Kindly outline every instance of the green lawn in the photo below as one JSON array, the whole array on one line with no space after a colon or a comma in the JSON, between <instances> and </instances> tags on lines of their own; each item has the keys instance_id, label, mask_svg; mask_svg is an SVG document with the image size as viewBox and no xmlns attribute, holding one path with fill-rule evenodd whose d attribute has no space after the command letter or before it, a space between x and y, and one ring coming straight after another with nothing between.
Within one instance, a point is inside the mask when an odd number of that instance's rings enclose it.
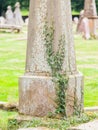
<instances>
[{"instance_id":1,"label":"green lawn","mask_svg":"<svg viewBox=\"0 0 98 130\"><path fill-rule=\"evenodd\" d=\"M22 40L18 40L23 37L24 37L24 33L19 34L7 33L0 33L0 99L1 101L5 101L14 102L18 100L18 80L19 76L23 75L24 71L25 55L26 45L26 41Z\"/></svg>"},{"instance_id":2,"label":"green lawn","mask_svg":"<svg viewBox=\"0 0 98 130\"><path fill-rule=\"evenodd\" d=\"M0 32L0 101L3 101L14 102L18 101L18 81L20 75L21 77L24 73L25 63L26 43L26 40L21 40L22 37L23 39L26 35L25 29L24 32L18 33L20 34L14 33L8 33ZM78 70L82 72L84 75L84 102L85 106L98 106L98 40L83 40L80 35L75 35L75 44L77 59L77 64Z\"/></svg>"},{"instance_id":3,"label":"green lawn","mask_svg":"<svg viewBox=\"0 0 98 130\"><path fill-rule=\"evenodd\" d=\"M21 12L22 16L28 16L29 14L29 8L28 10L22 9Z\"/></svg>"},{"instance_id":4,"label":"green lawn","mask_svg":"<svg viewBox=\"0 0 98 130\"><path fill-rule=\"evenodd\" d=\"M76 49L77 63L78 70L82 72L84 75L84 102L85 106L98 106L98 40L84 40L79 36L75 36L75 45Z\"/></svg>"},{"instance_id":5,"label":"green lawn","mask_svg":"<svg viewBox=\"0 0 98 130\"><path fill-rule=\"evenodd\" d=\"M15 112L11 112L5 111L0 110L0 128L3 128L2 129L3 130L7 130L8 120L9 117L12 118L16 116L17 115L19 115ZM0 130L1 130L1 129L0 129Z\"/></svg>"},{"instance_id":6,"label":"green lawn","mask_svg":"<svg viewBox=\"0 0 98 130\"><path fill-rule=\"evenodd\" d=\"M79 15L81 13L74 10L72 11L72 15Z\"/></svg>"}]
</instances>

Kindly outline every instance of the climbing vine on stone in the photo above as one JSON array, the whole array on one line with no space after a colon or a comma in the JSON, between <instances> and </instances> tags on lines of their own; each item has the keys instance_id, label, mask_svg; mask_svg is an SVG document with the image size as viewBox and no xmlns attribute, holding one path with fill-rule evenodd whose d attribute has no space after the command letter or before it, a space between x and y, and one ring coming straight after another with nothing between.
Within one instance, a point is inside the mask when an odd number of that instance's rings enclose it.
<instances>
[{"instance_id":1,"label":"climbing vine on stone","mask_svg":"<svg viewBox=\"0 0 98 130\"><path fill-rule=\"evenodd\" d=\"M58 46L58 48L57 52L54 52L53 50L54 34L55 30L54 29L53 22L51 26L48 26L48 22L47 21L44 27L44 38L46 49L46 54L48 63L51 68L52 72L53 80L56 85L56 93L57 97L56 101L57 105L56 113L59 114L63 114L61 115L66 116L66 91L67 87L68 79L66 75L67 74L62 73L62 67L64 59L65 49L64 44L65 46L65 35L61 35Z\"/></svg>"}]
</instances>

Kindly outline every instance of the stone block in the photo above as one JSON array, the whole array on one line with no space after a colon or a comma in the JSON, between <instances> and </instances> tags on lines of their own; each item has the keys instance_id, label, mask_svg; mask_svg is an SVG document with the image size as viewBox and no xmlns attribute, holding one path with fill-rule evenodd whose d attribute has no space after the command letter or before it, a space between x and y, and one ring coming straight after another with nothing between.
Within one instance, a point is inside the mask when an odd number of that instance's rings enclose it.
<instances>
[{"instance_id":1,"label":"stone block","mask_svg":"<svg viewBox=\"0 0 98 130\"><path fill-rule=\"evenodd\" d=\"M68 80L68 88L66 94L67 92L66 103L66 112L67 116L69 116L73 115L73 114L76 108L77 110L77 107L79 111L83 111L83 75L80 73L76 73L78 74L69 75Z\"/></svg>"},{"instance_id":2,"label":"stone block","mask_svg":"<svg viewBox=\"0 0 98 130\"><path fill-rule=\"evenodd\" d=\"M37 76L22 76L24 77L20 77L19 84L19 93L20 97L19 104L19 112L27 115L40 116L40 117L45 116L50 112L54 112L55 110L56 105L55 102L55 97L56 97L55 93L55 89L54 85L55 86L53 82L52 83L52 79L51 77Z\"/></svg>"},{"instance_id":3,"label":"stone block","mask_svg":"<svg viewBox=\"0 0 98 130\"><path fill-rule=\"evenodd\" d=\"M83 107L84 102L83 95L83 85L84 87L83 75L84 74L80 73L76 75L75 74L75 78L76 82L75 80L76 84L75 95L75 106L79 111L83 111L84 105Z\"/></svg>"},{"instance_id":4,"label":"stone block","mask_svg":"<svg viewBox=\"0 0 98 130\"><path fill-rule=\"evenodd\" d=\"M74 105L75 91L75 76L73 75L71 75L67 78L69 79L68 84L68 88L66 94L67 98L66 96L66 112L67 116L69 116L73 114L74 110Z\"/></svg>"}]
</instances>

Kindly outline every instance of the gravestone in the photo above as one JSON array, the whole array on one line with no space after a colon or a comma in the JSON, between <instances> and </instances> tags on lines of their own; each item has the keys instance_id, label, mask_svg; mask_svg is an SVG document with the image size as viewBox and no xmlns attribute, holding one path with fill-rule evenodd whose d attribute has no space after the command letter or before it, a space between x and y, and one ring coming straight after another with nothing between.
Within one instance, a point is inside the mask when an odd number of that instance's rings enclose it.
<instances>
[{"instance_id":1,"label":"gravestone","mask_svg":"<svg viewBox=\"0 0 98 130\"><path fill-rule=\"evenodd\" d=\"M13 24L14 20L12 9L10 5L9 7L8 5L7 10L5 14L6 18L6 24L11 25L15 24L14 23Z\"/></svg>"},{"instance_id":2,"label":"gravestone","mask_svg":"<svg viewBox=\"0 0 98 130\"><path fill-rule=\"evenodd\" d=\"M98 18L97 15L96 4L95 0L85 0L84 5L84 16L88 18L89 19L89 23L90 31L91 35L95 35L96 37L96 32L97 24L96 23Z\"/></svg>"},{"instance_id":3,"label":"gravestone","mask_svg":"<svg viewBox=\"0 0 98 130\"><path fill-rule=\"evenodd\" d=\"M84 16L84 10L81 10L80 13L79 21L77 25L77 32L82 34L82 37L85 39L90 39L90 33L89 22L88 18Z\"/></svg>"},{"instance_id":4,"label":"gravestone","mask_svg":"<svg viewBox=\"0 0 98 130\"><path fill-rule=\"evenodd\" d=\"M76 24L78 24L79 21L78 17L74 17L73 22Z\"/></svg>"},{"instance_id":5,"label":"gravestone","mask_svg":"<svg viewBox=\"0 0 98 130\"><path fill-rule=\"evenodd\" d=\"M28 25L29 18L26 18L25 21L25 25Z\"/></svg>"},{"instance_id":6,"label":"gravestone","mask_svg":"<svg viewBox=\"0 0 98 130\"><path fill-rule=\"evenodd\" d=\"M5 24L5 20L6 21L4 17L2 15L0 18L0 25Z\"/></svg>"},{"instance_id":7,"label":"gravestone","mask_svg":"<svg viewBox=\"0 0 98 130\"><path fill-rule=\"evenodd\" d=\"M87 17L83 17L82 19L81 17L81 20L79 24L78 23L78 27L77 30L78 28L78 33L81 33L83 38L86 39L90 39L91 36L90 35L89 20Z\"/></svg>"},{"instance_id":8,"label":"gravestone","mask_svg":"<svg viewBox=\"0 0 98 130\"><path fill-rule=\"evenodd\" d=\"M52 23L54 27L54 37L52 34L53 40L53 44L52 44L55 54L59 48L58 45L59 45L58 41L59 41L61 36L63 35L65 36L64 49L65 49L64 54L64 58L62 66L62 73L66 73L68 80L65 103L66 101L66 115L69 116L74 115L75 111L80 112L83 110L83 75L79 72L78 71L76 65L76 60L74 46L74 42L72 30L72 22L71 9L71 5L70 0L35 0L30 0L30 5L29 24L28 31L27 50L26 61L25 74L19 78L19 112L23 114L31 115L36 116L45 116L49 114L50 112L54 113L56 109L57 105L55 101L57 97L56 93L55 84L53 81L52 72L52 70L47 60L46 48L45 43L45 38L46 38L44 34L45 25L47 24L51 25Z\"/></svg>"},{"instance_id":9,"label":"gravestone","mask_svg":"<svg viewBox=\"0 0 98 130\"><path fill-rule=\"evenodd\" d=\"M82 20L84 17L84 10L81 10L80 13L79 17L79 21L77 25L76 31L79 32L81 32L80 28Z\"/></svg>"},{"instance_id":10,"label":"gravestone","mask_svg":"<svg viewBox=\"0 0 98 130\"><path fill-rule=\"evenodd\" d=\"M24 24L22 17L20 9L20 3L18 2L16 2L15 6L14 17L14 21L15 25L22 26L23 26L23 22Z\"/></svg>"}]
</instances>

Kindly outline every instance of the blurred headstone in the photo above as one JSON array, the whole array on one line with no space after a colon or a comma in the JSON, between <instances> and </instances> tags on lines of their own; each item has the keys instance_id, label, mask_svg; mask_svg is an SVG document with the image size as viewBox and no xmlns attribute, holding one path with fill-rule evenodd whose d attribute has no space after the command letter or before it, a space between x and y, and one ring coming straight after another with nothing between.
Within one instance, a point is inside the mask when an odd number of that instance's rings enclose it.
<instances>
[{"instance_id":1,"label":"blurred headstone","mask_svg":"<svg viewBox=\"0 0 98 130\"><path fill-rule=\"evenodd\" d=\"M90 33L89 22L88 18L84 16L84 11L83 9L80 13L79 22L77 26L77 32L82 34L83 38L86 39L90 39Z\"/></svg>"},{"instance_id":2,"label":"blurred headstone","mask_svg":"<svg viewBox=\"0 0 98 130\"><path fill-rule=\"evenodd\" d=\"M89 20L90 34L94 36L96 36L96 32L97 24L96 24L98 17L97 15L96 4L95 0L85 0L84 7L84 16L88 18Z\"/></svg>"},{"instance_id":3,"label":"blurred headstone","mask_svg":"<svg viewBox=\"0 0 98 130\"><path fill-rule=\"evenodd\" d=\"M25 25L28 25L29 19L30 18L26 18L25 21Z\"/></svg>"},{"instance_id":4,"label":"blurred headstone","mask_svg":"<svg viewBox=\"0 0 98 130\"><path fill-rule=\"evenodd\" d=\"M7 10L5 14L6 20L6 24L13 25L14 23L14 19L12 9L10 5L9 7L8 5Z\"/></svg>"},{"instance_id":5,"label":"blurred headstone","mask_svg":"<svg viewBox=\"0 0 98 130\"><path fill-rule=\"evenodd\" d=\"M14 17L14 21L15 25L23 26L24 22L22 18L21 12L20 9L20 3L18 2L16 2L15 6Z\"/></svg>"},{"instance_id":6,"label":"blurred headstone","mask_svg":"<svg viewBox=\"0 0 98 130\"><path fill-rule=\"evenodd\" d=\"M73 22L76 24L78 24L79 21L78 17L74 17Z\"/></svg>"},{"instance_id":7,"label":"blurred headstone","mask_svg":"<svg viewBox=\"0 0 98 130\"><path fill-rule=\"evenodd\" d=\"M2 15L0 18L0 24L5 24L5 20L6 21L4 17Z\"/></svg>"},{"instance_id":8,"label":"blurred headstone","mask_svg":"<svg viewBox=\"0 0 98 130\"><path fill-rule=\"evenodd\" d=\"M79 27L79 31L81 32L84 39L90 39L90 35L89 22L88 18L84 17L81 22L81 25Z\"/></svg>"}]
</instances>

